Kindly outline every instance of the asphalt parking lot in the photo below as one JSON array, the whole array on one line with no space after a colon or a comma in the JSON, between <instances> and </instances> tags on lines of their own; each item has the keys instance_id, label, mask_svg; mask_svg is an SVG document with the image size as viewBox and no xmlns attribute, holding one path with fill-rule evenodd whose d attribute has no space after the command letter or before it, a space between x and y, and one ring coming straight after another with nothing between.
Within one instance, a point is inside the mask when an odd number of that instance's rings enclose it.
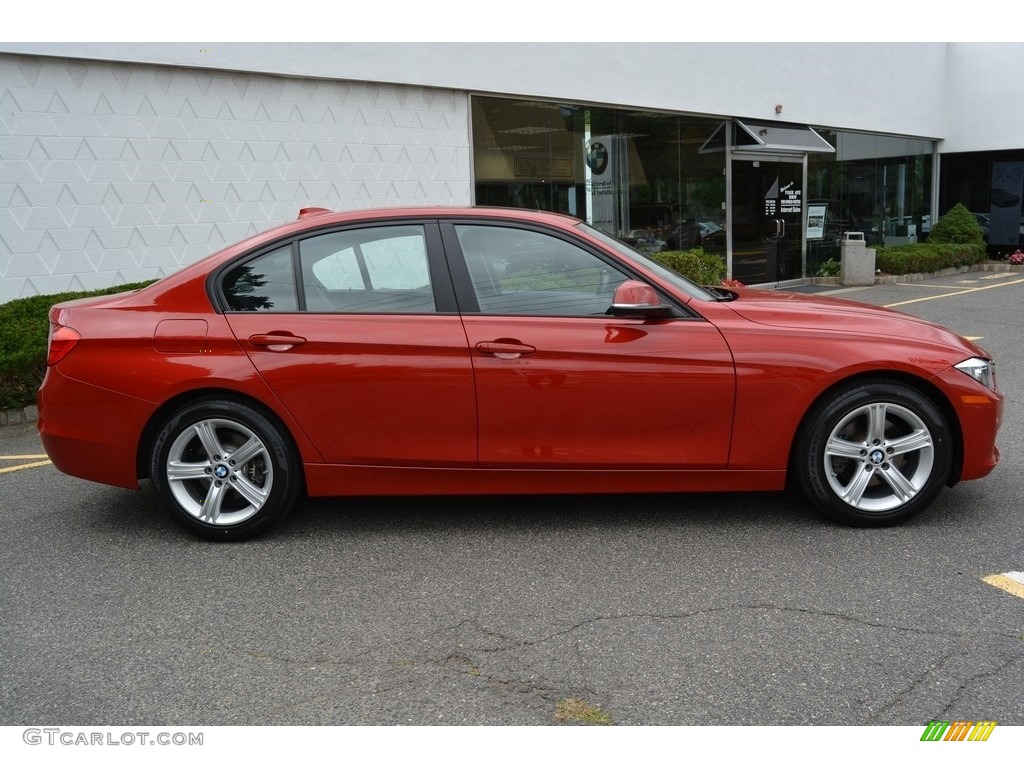
<instances>
[{"instance_id":1,"label":"asphalt parking lot","mask_svg":"<svg viewBox=\"0 0 1024 768\"><path fill-rule=\"evenodd\" d=\"M999 442L1003 462L989 478L945 490L931 509L898 529L852 530L824 522L799 498L785 494L587 497L314 500L260 540L232 545L201 543L167 522L148 488L133 493L66 477L47 464L32 428L0 431L0 519L3 527L0 725L79 724L275 725L412 724L544 725L554 723L560 701L576 697L618 725L923 725L934 719L1024 723L1024 599L983 581L987 575L1024 571L1024 496L1018 466L1024 451L1024 351L1020 339L1023 275L974 273L920 283L838 291L836 295L900 309L941 323L975 338L995 355L1008 409Z\"/></svg>"}]
</instances>

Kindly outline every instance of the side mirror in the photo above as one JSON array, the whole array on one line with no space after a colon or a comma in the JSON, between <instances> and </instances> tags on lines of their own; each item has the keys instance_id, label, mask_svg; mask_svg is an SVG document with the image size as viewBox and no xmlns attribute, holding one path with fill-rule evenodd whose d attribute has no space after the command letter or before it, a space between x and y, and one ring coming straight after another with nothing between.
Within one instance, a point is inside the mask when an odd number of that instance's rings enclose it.
<instances>
[{"instance_id":1,"label":"side mirror","mask_svg":"<svg viewBox=\"0 0 1024 768\"><path fill-rule=\"evenodd\" d=\"M657 318L673 316L674 312L671 306L661 303L660 298L654 288L644 282L633 280L629 280L622 283L615 289L612 303L609 313L617 317Z\"/></svg>"}]
</instances>

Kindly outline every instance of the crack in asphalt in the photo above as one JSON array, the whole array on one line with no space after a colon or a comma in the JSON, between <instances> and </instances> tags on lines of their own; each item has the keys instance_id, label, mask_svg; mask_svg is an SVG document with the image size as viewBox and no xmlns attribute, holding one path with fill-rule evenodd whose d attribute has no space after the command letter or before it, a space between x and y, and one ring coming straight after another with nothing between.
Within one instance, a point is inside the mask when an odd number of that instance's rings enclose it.
<instances>
[{"instance_id":1,"label":"crack in asphalt","mask_svg":"<svg viewBox=\"0 0 1024 768\"><path fill-rule=\"evenodd\" d=\"M393 676L403 668L429 668L444 674L474 679L504 694L515 696L539 696L545 703L553 705L565 695L600 696L592 680L583 680L587 657L578 635L584 628L607 622L651 620L656 621L686 621L697 617L750 611L771 612L837 620L871 628L958 641L931 666L913 678L900 690L876 709L877 714L867 718L870 723L886 722L913 693L953 661L969 652L965 645L966 639L983 634L988 637L1017 639L1016 635L1004 633L950 632L877 621L838 612L761 603L720 606L679 613L640 612L592 616L538 637L522 639L488 628L478 617L470 617L420 635L379 642L343 656L289 657L246 648L224 649L229 653L286 665L310 665L339 668L352 667L373 654L438 640L432 652L414 652L379 672L385 678L372 687L373 695L383 695L408 689L415 684ZM573 636L570 665L577 667L576 680L532 679L487 670L486 657L495 654L508 654L538 646L556 639ZM1011 656L995 668L973 675L960 683L937 717L941 720L952 708L964 692L977 681L994 676L1024 657L1019 654ZM282 712L337 695L331 693L281 705L273 709ZM535 665L519 660L520 671L528 671ZM875 708L865 701L866 715ZM458 638L465 633L475 637Z\"/></svg>"},{"instance_id":2,"label":"crack in asphalt","mask_svg":"<svg viewBox=\"0 0 1024 768\"><path fill-rule=\"evenodd\" d=\"M1002 664L990 670L976 674L968 678L956 688L947 704L935 719L944 720L946 715L956 704L965 690L977 681L989 678L999 673L1016 662L1024 659L1024 654L1012 655Z\"/></svg>"},{"instance_id":3,"label":"crack in asphalt","mask_svg":"<svg viewBox=\"0 0 1024 768\"><path fill-rule=\"evenodd\" d=\"M804 608L797 608L767 604L738 604L675 614L645 613L627 613L590 617L568 627L532 640L516 640L492 631L481 628L475 619L464 620L453 626L434 632L458 631L468 624L472 624L483 633L514 644L495 647L475 647L478 652L505 652L518 647L528 647L540 644L562 636L573 634L590 625L605 622L645 619L667 621L682 621L701 616L736 611L771 611L837 619L868 627L930 636L963 638L977 633L957 633L872 621L858 617L840 613ZM987 633L996 637L1013 637L1004 633Z\"/></svg>"},{"instance_id":4,"label":"crack in asphalt","mask_svg":"<svg viewBox=\"0 0 1024 768\"><path fill-rule=\"evenodd\" d=\"M948 651L942 656L938 663L911 680L908 685L898 692L888 701L882 705L878 714L872 718L872 722L886 722L886 717L891 718L893 711L901 704L931 676L943 669L947 663L963 653L962 646Z\"/></svg>"}]
</instances>

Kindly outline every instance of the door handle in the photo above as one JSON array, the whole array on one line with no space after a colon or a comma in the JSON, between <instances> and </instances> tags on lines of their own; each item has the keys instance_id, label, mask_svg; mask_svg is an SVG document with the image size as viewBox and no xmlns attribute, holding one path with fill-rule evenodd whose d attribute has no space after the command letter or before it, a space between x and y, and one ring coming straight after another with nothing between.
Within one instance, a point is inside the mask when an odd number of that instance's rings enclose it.
<instances>
[{"instance_id":1,"label":"door handle","mask_svg":"<svg viewBox=\"0 0 1024 768\"><path fill-rule=\"evenodd\" d=\"M307 339L287 333L279 332L273 332L266 334L257 334L250 336L248 340L251 345L258 347L266 347L271 351L285 351L295 346L300 345Z\"/></svg>"},{"instance_id":2,"label":"door handle","mask_svg":"<svg viewBox=\"0 0 1024 768\"><path fill-rule=\"evenodd\" d=\"M476 345L476 349L483 354L489 355L501 359L516 359L523 356L527 356L536 352L536 348L530 345L524 344L515 340L503 339L500 339L488 342L481 342Z\"/></svg>"}]
</instances>

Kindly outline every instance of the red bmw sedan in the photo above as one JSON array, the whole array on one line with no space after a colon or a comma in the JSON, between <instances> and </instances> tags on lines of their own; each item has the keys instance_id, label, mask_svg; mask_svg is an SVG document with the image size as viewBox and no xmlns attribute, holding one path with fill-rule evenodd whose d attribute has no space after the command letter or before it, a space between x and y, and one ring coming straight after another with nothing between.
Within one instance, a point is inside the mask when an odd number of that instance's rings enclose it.
<instances>
[{"instance_id":1,"label":"red bmw sedan","mask_svg":"<svg viewBox=\"0 0 1024 768\"><path fill-rule=\"evenodd\" d=\"M699 287L636 250L571 217L520 210L423 208L344 212L305 208L294 221L233 245L140 291L62 303L52 308L47 372L39 394L39 428L47 452L61 472L130 489L146 477L174 519L200 537L235 541L259 534L287 514L304 495L534 494L781 490L792 479L825 515L842 523L865 526L899 523L923 510L945 486L987 475L999 460L995 442L1004 405L987 352L949 330L903 314L857 303L790 293Z\"/></svg>"}]
</instances>

